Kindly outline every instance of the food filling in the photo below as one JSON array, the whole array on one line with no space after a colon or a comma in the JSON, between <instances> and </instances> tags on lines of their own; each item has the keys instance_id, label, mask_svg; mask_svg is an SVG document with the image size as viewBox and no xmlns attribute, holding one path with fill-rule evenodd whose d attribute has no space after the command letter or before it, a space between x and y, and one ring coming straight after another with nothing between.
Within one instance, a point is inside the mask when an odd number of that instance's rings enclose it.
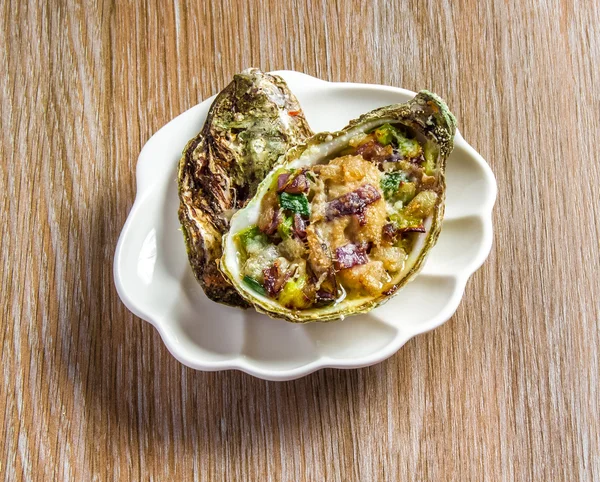
<instances>
[{"instance_id":1,"label":"food filling","mask_svg":"<svg viewBox=\"0 0 600 482\"><path fill-rule=\"evenodd\" d=\"M435 144L426 139L420 139L407 126L384 124L371 132L354 137L346 148L324 163L301 169L280 169L261 203L258 222L235 235L241 259L244 284L258 293L276 300L286 308L298 310L334 304L346 298L377 297L394 286L393 280L404 270L405 263L418 235L426 232L425 220L433 214L439 197L439 174L435 167L438 154Z\"/></svg>"}]
</instances>

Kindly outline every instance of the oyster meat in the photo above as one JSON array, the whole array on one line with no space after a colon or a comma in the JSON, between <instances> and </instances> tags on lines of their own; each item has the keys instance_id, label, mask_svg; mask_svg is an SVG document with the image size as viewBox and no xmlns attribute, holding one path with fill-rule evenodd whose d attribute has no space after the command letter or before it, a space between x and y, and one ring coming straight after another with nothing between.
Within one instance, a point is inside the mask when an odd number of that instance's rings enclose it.
<instances>
[{"instance_id":1,"label":"oyster meat","mask_svg":"<svg viewBox=\"0 0 600 482\"><path fill-rule=\"evenodd\" d=\"M418 272L439 234L444 208L446 160L453 148L456 121L444 102L436 95L422 90L409 102L380 108L363 115L338 132L316 134L304 143L288 150L283 159L264 180L252 200L232 217L229 232L223 237L223 253L220 268L244 298L262 312L294 322L326 321L368 311L390 298Z\"/></svg>"},{"instance_id":2,"label":"oyster meat","mask_svg":"<svg viewBox=\"0 0 600 482\"><path fill-rule=\"evenodd\" d=\"M257 69L248 69L234 76L233 81L215 98L201 132L186 144L179 166L178 179L180 204L179 215L190 264L197 279L210 299L226 304L243 307L249 306L220 272L217 265L221 256L222 236L228 229L231 213L244 206L255 193L259 184L271 169L280 156L292 146L300 143L312 134L298 102L281 77L264 73Z\"/></svg>"}]
</instances>

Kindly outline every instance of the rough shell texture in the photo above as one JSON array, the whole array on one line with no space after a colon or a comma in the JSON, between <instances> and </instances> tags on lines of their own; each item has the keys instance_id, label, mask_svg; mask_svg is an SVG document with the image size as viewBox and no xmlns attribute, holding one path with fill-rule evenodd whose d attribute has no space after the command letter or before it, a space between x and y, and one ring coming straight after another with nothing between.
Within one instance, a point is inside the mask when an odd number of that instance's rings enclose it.
<instances>
[{"instance_id":1,"label":"rough shell texture","mask_svg":"<svg viewBox=\"0 0 600 482\"><path fill-rule=\"evenodd\" d=\"M231 213L244 206L255 193L258 185L282 154L292 146L302 142L312 134L296 98L288 88L284 80L278 76L266 74L257 69L249 69L233 77L233 81L217 96L210 109L202 131L186 145L180 162L178 179L180 204L179 216L191 266L197 279L210 299L226 304L243 307L250 306L236 291L218 269L218 263L221 256L221 237L228 230Z\"/></svg>"},{"instance_id":2,"label":"rough shell texture","mask_svg":"<svg viewBox=\"0 0 600 482\"><path fill-rule=\"evenodd\" d=\"M239 211L231 220L231 230L223 239L223 259L220 268L236 286L240 294L260 311L277 318L282 318L292 322L330 321L350 315L367 312L386 301L418 273L428 253L438 239L444 209L445 181L444 171L447 158L453 149L453 141L456 128L456 120L442 99L427 91L422 91L408 103L392 105L373 110L352 121L341 131L331 133L323 132L315 135L302 144L291 148L286 154L282 162L283 166L297 168L326 161L347 146L352 138L385 123L401 123L412 128L414 132L424 140L433 143L437 148L438 154L435 165L438 175L438 200L432 216L427 222L427 231L421 235L406 263L407 267L401 274L401 278L393 280L393 287L380 295L366 299L345 300L335 305L323 308L313 308L306 310L291 310L283 307L274 300L260 295L244 286L239 275L237 252L233 239L235 233L256 221L262 196L266 193L273 180L276 170L272 171L260 185L256 195L245 208Z\"/></svg>"}]
</instances>

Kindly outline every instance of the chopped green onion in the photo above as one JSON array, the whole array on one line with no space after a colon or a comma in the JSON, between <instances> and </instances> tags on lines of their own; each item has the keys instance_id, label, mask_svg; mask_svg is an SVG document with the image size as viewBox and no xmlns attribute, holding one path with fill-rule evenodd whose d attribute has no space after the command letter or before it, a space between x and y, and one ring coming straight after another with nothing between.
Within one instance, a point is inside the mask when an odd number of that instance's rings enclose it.
<instances>
[{"instance_id":1,"label":"chopped green onion","mask_svg":"<svg viewBox=\"0 0 600 482\"><path fill-rule=\"evenodd\" d=\"M407 137L396 127L387 123L374 130L375 137L379 143L385 146L389 145L395 140L397 145L397 149L403 158L417 158L422 152L422 147L416 139L411 139Z\"/></svg>"},{"instance_id":2,"label":"chopped green onion","mask_svg":"<svg viewBox=\"0 0 600 482\"><path fill-rule=\"evenodd\" d=\"M243 281L244 283L254 291L264 296L266 296L266 292L264 288L258 281L253 278L249 276L244 276Z\"/></svg>"},{"instance_id":3,"label":"chopped green onion","mask_svg":"<svg viewBox=\"0 0 600 482\"><path fill-rule=\"evenodd\" d=\"M291 237L293 224L294 220L292 216L287 216L282 223L281 222L277 228L277 230L280 236L283 240L287 239Z\"/></svg>"},{"instance_id":4,"label":"chopped green onion","mask_svg":"<svg viewBox=\"0 0 600 482\"><path fill-rule=\"evenodd\" d=\"M386 123L375 130L374 134L377 141L384 146L388 146L397 135L396 129L388 123Z\"/></svg>"},{"instance_id":5,"label":"chopped green onion","mask_svg":"<svg viewBox=\"0 0 600 482\"><path fill-rule=\"evenodd\" d=\"M278 298L280 304L290 309L304 309L310 306L311 302L303 291L308 279L306 275L302 275L296 279L291 279L286 282Z\"/></svg>"},{"instance_id":6,"label":"chopped green onion","mask_svg":"<svg viewBox=\"0 0 600 482\"><path fill-rule=\"evenodd\" d=\"M249 252L263 247L267 245L268 240L265 234L261 232L257 226L253 225L239 232L237 235L241 248L246 256L250 253Z\"/></svg>"},{"instance_id":7,"label":"chopped green onion","mask_svg":"<svg viewBox=\"0 0 600 482\"><path fill-rule=\"evenodd\" d=\"M397 196L405 205L409 202L415 197L416 193L416 184L413 182L402 182L397 192Z\"/></svg>"}]
</instances>

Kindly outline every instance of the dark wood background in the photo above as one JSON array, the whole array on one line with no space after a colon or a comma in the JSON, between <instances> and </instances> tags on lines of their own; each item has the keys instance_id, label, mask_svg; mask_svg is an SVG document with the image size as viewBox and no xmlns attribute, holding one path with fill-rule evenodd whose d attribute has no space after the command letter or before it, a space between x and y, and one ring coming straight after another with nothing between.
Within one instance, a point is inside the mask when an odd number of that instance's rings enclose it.
<instances>
[{"instance_id":1,"label":"dark wood background","mask_svg":"<svg viewBox=\"0 0 600 482\"><path fill-rule=\"evenodd\" d=\"M354 2L306 0L183 2L27 2L7 0L0 3L1 181L2 238L0 270L1 298L0 473L8 480L310 480L599 480L600 170L600 5L595 1L460 1ZM412 340L393 357L375 367L351 371L324 370L294 382L269 383L238 372L198 373L181 365L168 353L154 329L124 309L112 283L112 259L118 235L134 199L136 158L146 139L173 117L224 87L235 73L251 65L267 70L294 69L328 80L390 84L414 90L428 88L443 96L456 114L464 137L488 160L498 179L499 195L495 211L495 244L488 262L472 277L456 315L441 328Z\"/></svg>"}]
</instances>

